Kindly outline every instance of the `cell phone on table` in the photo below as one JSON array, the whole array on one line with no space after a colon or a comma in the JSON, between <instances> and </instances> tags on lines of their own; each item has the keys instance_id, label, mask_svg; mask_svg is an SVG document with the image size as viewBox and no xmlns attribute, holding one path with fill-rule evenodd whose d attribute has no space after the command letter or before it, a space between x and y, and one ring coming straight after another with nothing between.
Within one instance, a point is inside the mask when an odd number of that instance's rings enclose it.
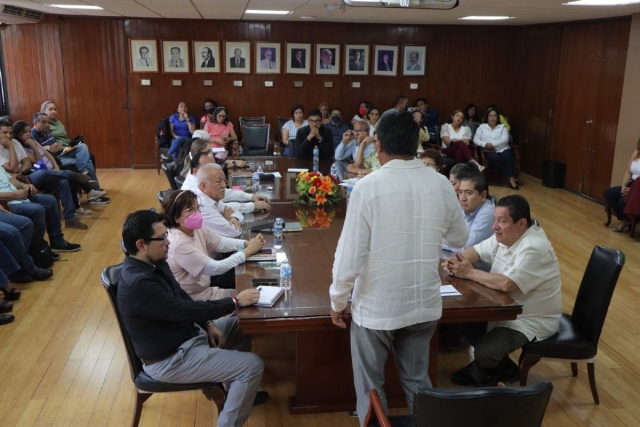
<instances>
[{"instance_id":1,"label":"cell phone on table","mask_svg":"<svg viewBox=\"0 0 640 427\"><path fill-rule=\"evenodd\" d=\"M279 279L277 278L256 278L252 279L252 285L253 287L262 286L279 286Z\"/></svg>"}]
</instances>

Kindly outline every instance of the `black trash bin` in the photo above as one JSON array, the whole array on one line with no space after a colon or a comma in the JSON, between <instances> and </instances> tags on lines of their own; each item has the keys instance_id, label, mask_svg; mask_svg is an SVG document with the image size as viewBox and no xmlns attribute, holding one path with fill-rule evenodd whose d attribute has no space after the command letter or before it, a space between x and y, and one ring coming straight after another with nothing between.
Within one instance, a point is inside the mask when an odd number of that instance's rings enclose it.
<instances>
[{"instance_id":1,"label":"black trash bin","mask_svg":"<svg viewBox=\"0 0 640 427\"><path fill-rule=\"evenodd\" d=\"M564 180L566 171L566 164L562 162L549 160L543 162L543 175L542 182L543 186L551 188L563 188L564 184Z\"/></svg>"}]
</instances>

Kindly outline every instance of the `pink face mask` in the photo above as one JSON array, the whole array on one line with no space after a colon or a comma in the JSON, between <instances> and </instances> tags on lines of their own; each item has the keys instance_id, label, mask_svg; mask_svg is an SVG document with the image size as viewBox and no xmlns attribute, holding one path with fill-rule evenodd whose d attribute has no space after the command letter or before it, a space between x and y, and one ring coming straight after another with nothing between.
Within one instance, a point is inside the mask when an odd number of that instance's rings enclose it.
<instances>
[{"instance_id":1,"label":"pink face mask","mask_svg":"<svg viewBox=\"0 0 640 427\"><path fill-rule=\"evenodd\" d=\"M186 228L190 230L194 230L201 229L203 225L203 218L201 212L198 211L188 216L185 220L184 224Z\"/></svg>"}]
</instances>

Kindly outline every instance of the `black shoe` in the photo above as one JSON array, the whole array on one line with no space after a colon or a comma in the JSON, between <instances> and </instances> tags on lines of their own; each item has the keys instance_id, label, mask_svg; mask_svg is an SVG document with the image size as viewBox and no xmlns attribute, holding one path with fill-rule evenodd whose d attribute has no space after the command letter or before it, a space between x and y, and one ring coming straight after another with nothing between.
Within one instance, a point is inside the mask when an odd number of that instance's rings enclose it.
<instances>
[{"instance_id":1,"label":"black shoe","mask_svg":"<svg viewBox=\"0 0 640 427\"><path fill-rule=\"evenodd\" d=\"M74 252L78 251L82 248L79 244L75 244L64 241L65 242L61 245L51 245L51 250L54 252Z\"/></svg>"},{"instance_id":2,"label":"black shoe","mask_svg":"<svg viewBox=\"0 0 640 427\"><path fill-rule=\"evenodd\" d=\"M450 377L451 382L457 385L465 386L474 385L477 383L473 378L471 374L471 368L474 362L473 362L468 365L452 374Z\"/></svg>"},{"instance_id":3,"label":"black shoe","mask_svg":"<svg viewBox=\"0 0 640 427\"><path fill-rule=\"evenodd\" d=\"M15 320L15 316L11 315L0 315L0 325L2 325L10 323L14 321Z\"/></svg>"},{"instance_id":4,"label":"black shoe","mask_svg":"<svg viewBox=\"0 0 640 427\"><path fill-rule=\"evenodd\" d=\"M0 289L2 292L6 301L15 301L19 299L21 295L21 292L15 288L12 288L11 291L7 291L6 286Z\"/></svg>"},{"instance_id":5,"label":"black shoe","mask_svg":"<svg viewBox=\"0 0 640 427\"><path fill-rule=\"evenodd\" d=\"M12 303L7 301L8 300L2 300L2 302L0 304L0 314L8 313L12 311L13 309L13 305Z\"/></svg>"},{"instance_id":6,"label":"black shoe","mask_svg":"<svg viewBox=\"0 0 640 427\"><path fill-rule=\"evenodd\" d=\"M253 406L258 406L264 403L268 400L269 396L269 393L265 391L258 391L254 399Z\"/></svg>"},{"instance_id":7,"label":"black shoe","mask_svg":"<svg viewBox=\"0 0 640 427\"><path fill-rule=\"evenodd\" d=\"M54 261L59 261L60 259L60 255L56 253L52 252L53 261L56 262Z\"/></svg>"},{"instance_id":8,"label":"black shoe","mask_svg":"<svg viewBox=\"0 0 640 427\"><path fill-rule=\"evenodd\" d=\"M9 276L10 281L16 283L29 283L33 281L35 279L29 275L18 272L14 273Z\"/></svg>"},{"instance_id":9,"label":"black shoe","mask_svg":"<svg viewBox=\"0 0 640 427\"><path fill-rule=\"evenodd\" d=\"M511 185L511 183L509 183L509 187L514 190L519 190L519 185L516 184L515 186Z\"/></svg>"},{"instance_id":10,"label":"black shoe","mask_svg":"<svg viewBox=\"0 0 640 427\"><path fill-rule=\"evenodd\" d=\"M35 272L30 276L35 280L40 281L46 280L52 277L54 272L50 269L45 269L37 267L36 268Z\"/></svg>"},{"instance_id":11,"label":"black shoe","mask_svg":"<svg viewBox=\"0 0 640 427\"><path fill-rule=\"evenodd\" d=\"M485 380L480 383L474 384L478 387L497 387L499 382L506 383L514 383L519 382L520 378L519 372L519 368L513 361L509 360L509 361L496 370L493 371Z\"/></svg>"}]
</instances>

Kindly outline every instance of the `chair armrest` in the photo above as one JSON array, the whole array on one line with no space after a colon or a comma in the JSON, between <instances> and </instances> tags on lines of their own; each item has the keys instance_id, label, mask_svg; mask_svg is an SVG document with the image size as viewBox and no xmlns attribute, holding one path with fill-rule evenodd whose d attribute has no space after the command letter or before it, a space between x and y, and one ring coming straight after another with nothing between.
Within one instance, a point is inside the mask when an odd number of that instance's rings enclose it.
<instances>
[{"instance_id":1,"label":"chair armrest","mask_svg":"<svg viewBox=\"0 0 640 427\"><path fill-rule=\"evenodd\" d=\"M380 427L393 427L385 413L383 405L378 394L377 390L373 389L370 392L370 403L368 411L364 421L364 426L368 427L377 421Z\"/></svg>"}]
</instances>

